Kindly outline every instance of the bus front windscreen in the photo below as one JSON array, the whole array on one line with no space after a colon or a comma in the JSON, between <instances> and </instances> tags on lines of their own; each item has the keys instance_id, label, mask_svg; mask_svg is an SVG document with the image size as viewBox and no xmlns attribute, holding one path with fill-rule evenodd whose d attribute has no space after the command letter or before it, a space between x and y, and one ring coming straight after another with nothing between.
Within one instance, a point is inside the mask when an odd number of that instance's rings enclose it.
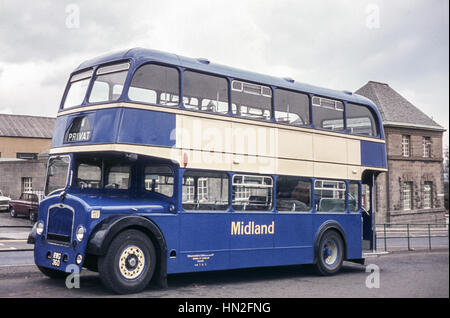
<instances>
[{"instance_id":1,"label":"bus front windscreen","mask_svg":"<svg viewBox=\"0 0 450 318\"><path fill-rule=\"evenodd\" d=\"M67 94L66 94L63 106L64 109L76 106L81 105L84 100L91 77L93 73L92 69L86 71L72 75L72 76L69 82Z\"/></svg>"},{"instance_id":2,"label":"bus front windscreen","mask_svg":"<svg viewBox=\"0 0 450 318\"><path fill-rule=\"evenodd\" d=\"M66 187L68 174L70 163L70 158L67 156L56 156L58 157L53 157L49 159L47 171L47 177L45 191L46 196L58 190L62 190Z\"/></svg>"}]
</instances>

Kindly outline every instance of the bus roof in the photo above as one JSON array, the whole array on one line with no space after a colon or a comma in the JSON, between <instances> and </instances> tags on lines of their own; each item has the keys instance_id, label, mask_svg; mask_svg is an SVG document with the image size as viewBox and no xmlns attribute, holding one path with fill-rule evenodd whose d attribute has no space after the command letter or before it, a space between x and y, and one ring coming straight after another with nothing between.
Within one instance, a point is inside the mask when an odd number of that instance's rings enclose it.
<instances>
[{"instance_id":1,"label":"bus roof","mask_svg":"<svg viewBox=\"0 0 450 318\"><path fill-rule=\"evenodd\" d=\"M101 64L105 64L121 60L130 60L132 63L131 68L136 68L148 62L157 62L186 68L248 81L283 88L289 89L326 97L362 104L369 105L378 113L376 106L370 99L350 92L334 90L315 86L286 79L243 70L210 62L206 59L198 59L181 56L171 53L148 49L140 48L132 48L132 49L106 54L89 60L82 63L73 71L75 72Z\"/></svg>"}]
</instances>

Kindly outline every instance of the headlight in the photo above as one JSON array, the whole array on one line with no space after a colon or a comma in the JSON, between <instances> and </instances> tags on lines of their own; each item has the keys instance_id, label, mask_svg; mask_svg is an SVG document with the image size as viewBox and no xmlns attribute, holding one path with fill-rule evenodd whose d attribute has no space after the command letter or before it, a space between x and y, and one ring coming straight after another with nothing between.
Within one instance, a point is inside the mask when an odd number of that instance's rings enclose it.
<instances>
[{"instance_id":1,"label":"headlight","mask_svg":"<svg viewBox=\"0 0 450 318\"><path fill-rule=\"evenodd\" d=\"M39 221L36 226L36 232L38 235L42 235L44 231L44 223L41 221Z\"/></svg>"},{"instance_id":2,"label":"headlight","mask_svg":"<svg viewBox=\"0 0 450 318\"><path fill-rule=\"evenodd\" d=\"M77 227L76 234L76 239L80 242L82 242L84 238L84 236L86 231L84 227L80 225L80 226Z\"/></svg>"}]
</instances>

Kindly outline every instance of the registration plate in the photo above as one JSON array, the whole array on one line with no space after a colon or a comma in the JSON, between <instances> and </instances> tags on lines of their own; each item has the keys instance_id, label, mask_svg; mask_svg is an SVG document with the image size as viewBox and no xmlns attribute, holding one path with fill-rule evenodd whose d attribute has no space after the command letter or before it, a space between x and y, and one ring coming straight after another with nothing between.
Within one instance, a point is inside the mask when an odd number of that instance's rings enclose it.
<instances>
[{"instance_id":1,"label":"registration plate","mask_svg":"<svg viewBox=\"0 0 450 318\"><path fill-rule=\"evenodd\" d=\"M54 266L59 267L61 263L61 253L59 252L53 252L52 259L52 266Z\"/></svg>"}]
</instances>

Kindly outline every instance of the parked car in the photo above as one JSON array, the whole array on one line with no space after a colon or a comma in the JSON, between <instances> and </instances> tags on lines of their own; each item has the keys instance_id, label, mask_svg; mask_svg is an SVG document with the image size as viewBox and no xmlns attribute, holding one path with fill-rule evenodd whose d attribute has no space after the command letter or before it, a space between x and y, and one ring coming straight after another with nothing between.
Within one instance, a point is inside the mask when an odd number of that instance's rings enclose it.
<instances>
[{"instance_id":1,"label":"parked car","mask_svg":"<svg viewBox=\"0 0 450 318\"><path fill-rule=\"evenodd\" d=\"M13 217L22 216L26 216L32 221L36 221L37 217L38 210L39 204L39 199L38 194L23 192L18 200L12 200L9 202L10 210L10 215Z\"/></svg>"},{"instance_id":2,"label":"parked car","mask_svg":"<svg viewBox=\"0 0 450 318\"><path fill-rule=\"evenodd\" d=\"M7 211L9 211L10 205L9 207L9 203L11 199L11 198L8 197L3 195L2 191L0 189L0 212Z\"/></svg>"}]
</instances>

